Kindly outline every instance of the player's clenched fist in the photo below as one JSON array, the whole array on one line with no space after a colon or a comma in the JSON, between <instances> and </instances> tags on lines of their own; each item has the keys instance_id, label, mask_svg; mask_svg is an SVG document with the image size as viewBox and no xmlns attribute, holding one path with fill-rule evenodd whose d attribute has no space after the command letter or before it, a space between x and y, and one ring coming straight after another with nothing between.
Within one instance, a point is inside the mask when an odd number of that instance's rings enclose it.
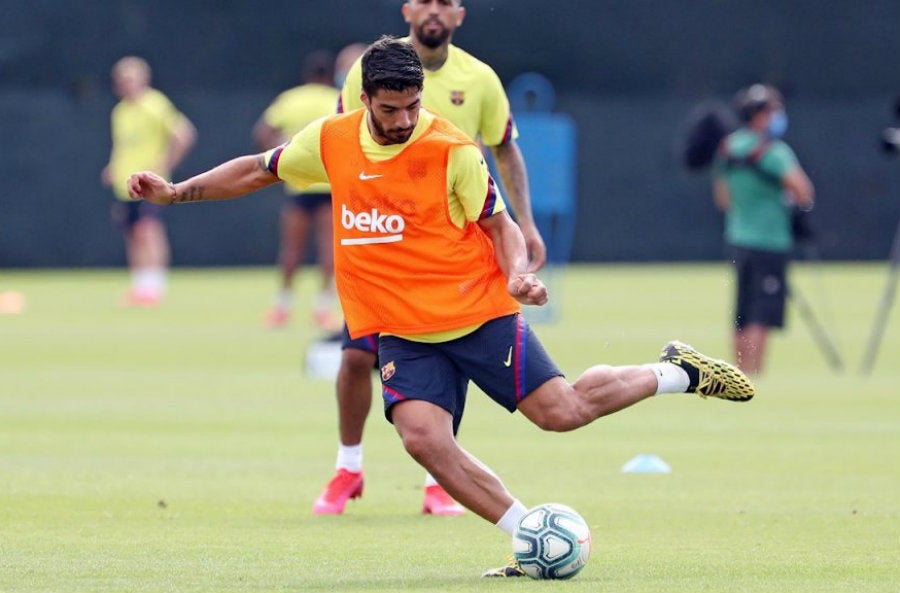
<instances>
[{"instance_id":1,"label":"player's clenched fist","mask_svg":"<svg viewBox=\"0 0 900 593\"><path fill-rule=\"evenodd\" d=\"M173 203L175 196L175 189L173 185L160 176L150 171L143 171L131 175L127 182L127 187L130 197L135 200L140 199L159 205L169 205Z\"/></svg>"},{"instance_id":2,"label":"player's clenched fist","mask_svg":"<svg viewBox=\"0 0 900 593\"><path fill-rule=\"evenodd\" d=\"M531 273L514 275L508 282L508 289L510 294L520 303L530 305L543 305L547 303L548 299L548 290L541 280Z\"/></svg>"}]
</instances>

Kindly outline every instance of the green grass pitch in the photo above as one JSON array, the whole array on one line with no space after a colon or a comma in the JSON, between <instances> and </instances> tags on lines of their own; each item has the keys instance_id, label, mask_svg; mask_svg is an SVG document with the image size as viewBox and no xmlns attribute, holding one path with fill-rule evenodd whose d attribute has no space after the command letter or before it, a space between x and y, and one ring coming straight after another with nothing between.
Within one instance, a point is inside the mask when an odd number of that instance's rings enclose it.
<instances>
[{"instance_id":1,"label":"green grass pitch","mask_svg":"<svg viewBox=\"0 0 900 593\"><path fill-rule=\"evenodd\" d=\"M865 378L857 371L886 280L885 264L795 266L793 278L836 339L850 367L842 374L832 374L803 321L792 311L787 330L773 337L766 375L757 381L758 398L744 405L681 395L662 395L568 435L543 433L519 415L508 415L473 388L459 440L495 470L523 503L561 502L576 508L592 526L595 548L587 567L572 581L558 584L478 579L481 571L503 561L510 548L507 536L471 514L454 519L420 516L423 471L408 458L375 399L365 439L366 492L342 517L313 517L309 507L333 469L337 436L333 384L303 376L303 355L314 334L303 311L315 282L310 270L301 276L296 324L281 332L267 331L261 323L277 284L274 269L176 270L166 303L156 310L125 310L116 305L126 283L125 271L0 271L0 291L19 290L28 300L23 314L0 314L0 592L130 592L557 591L588 592L886 592L900 590L900 307L893 307L874 372ZM680 338L708 352L728 357L732 275L724 264L650 266L574 266L550 278L559 319L533 326L556 361L573 380L587 365L651 362L667 339ZM640 452L658 454L673 466L669 475L622 474L621 465Z\"/></svg>"}]
</instances>

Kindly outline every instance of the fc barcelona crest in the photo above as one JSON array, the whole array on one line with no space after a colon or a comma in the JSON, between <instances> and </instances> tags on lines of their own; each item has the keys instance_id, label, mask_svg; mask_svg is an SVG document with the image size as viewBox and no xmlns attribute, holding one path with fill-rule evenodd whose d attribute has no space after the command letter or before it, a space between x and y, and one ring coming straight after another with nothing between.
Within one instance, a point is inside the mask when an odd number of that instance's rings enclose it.
<instances>
[{"instance_id":1,"label":"fc barcelona crest","mask_svg":"<svg viewBox=\"0 0 900 593\"><path fill-rule=\"evenodd\" d=\"M463 104L465 100L465 95L464 91L451 91L450 98L452 104L459 106Z\"/></svg>"},{"instance_id":2,"label":"fc barcelona crest","mask_svg":"<svg viewBox=\"0 0 900 593\"><path fill-rule=\"evenodd\" d=\"M396 369L395 365L393 361L387 363L381 367L381 373L382 381L387 382L395 373Z\"/></svg>"}]
</instances>

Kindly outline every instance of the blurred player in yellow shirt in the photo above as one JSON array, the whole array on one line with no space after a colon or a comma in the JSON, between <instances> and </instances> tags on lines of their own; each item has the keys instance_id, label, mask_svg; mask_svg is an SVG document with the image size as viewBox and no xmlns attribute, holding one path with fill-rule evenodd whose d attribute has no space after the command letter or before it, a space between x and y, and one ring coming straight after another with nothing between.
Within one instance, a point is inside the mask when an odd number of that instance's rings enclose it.
<instances>
[{"instance_id":1,"label":"blurred player in yellow shirt","mask_svg":"<svg viewBox=\"0 0 900 593\"><path fill-rule=\"evenodd\" d=\"M368 46L364 43L356 42L347 45L339 51L335 60L335 71L334 84L339 89L343 88L349 71L366 50Z\"/></svg>"},{"instance_id":2,"label":"blurred player in yellow shirt","mask_svg":"<svg viewBox=\"0 0 900 593\"><path fill-rule=\"evenodd\" d=\"M327 329L338 328L331 315L336 303L334 283L330 185L321 183L302 190L285 183L286 200L281 210L279 262L281 273L281 286L274 305L267 317L267 324L272 328L283 327L289 322L293 299L292 290L294 277L297 267L302 264L310 230L315 230L318 263L321 275L321 287L313 308L313 316L316 324ZM303 84L281 93L264 112L254 128L254 137L259 147L264 151L280 145L313 121L335 112L339 94L334 85L334 60L330 53L318 50L305 58L303 68Z\"/></svg>"},{"instance_id":3,"label":"blurred player in yellow shirt","mask_svg":"<svg viewBox=\"0 0 900 593\"><path fill-rule=\"evenodd\" d=\"M546 249L532 216L525 163L516 141L518 135L501 81L491 67L451 43L454 31L463 23L466 12L461 0L407 0L401 7L402 16L409 25L408 41L412 44L424 66L423 104L425 108L448 119L471 138L491 148L505 192L524 237L530 261L529 271L537 271L545 263ZM351 339L345 327L341 364L336 387L339 410L339 446L335 475L314 503L313 512L317 514L341 514L348 499L361 496L363 485L362 458L362 436L372 397L372 368L377 365L377 335ZM463 508L452 499L431 476L426 475L422 511L427 514L456 515L463 513ZM340 110L346 112L362 107L362 67L359 59L350 70L341 93Z\"/></svg>"},{"instance_id":4,"label":"blurred player in yellow shirt","mask_svg":"<svg viewBox=\"0 0 900 593\"><path fill-rule=\"evenodd\" d=\"M126 304L132 306L154 306L163 298L166 286L166 273L170 258L170 249L166 232L158 207L144 202L135 202L127 195L126 182L129 174L137 169L152 168L168 179L196 140L196 131L190 120L179 111L163 93L151 87L151 69L145 60L134 56L125 56L112 67L113 92L122 100L114 107L111 116L112 149L109 162L100 175L102 182L112 189L117 200L113 207L113 219L125 234L127 258L131 274L131 287L126 297Z\"/></svg>"}]
</instances>

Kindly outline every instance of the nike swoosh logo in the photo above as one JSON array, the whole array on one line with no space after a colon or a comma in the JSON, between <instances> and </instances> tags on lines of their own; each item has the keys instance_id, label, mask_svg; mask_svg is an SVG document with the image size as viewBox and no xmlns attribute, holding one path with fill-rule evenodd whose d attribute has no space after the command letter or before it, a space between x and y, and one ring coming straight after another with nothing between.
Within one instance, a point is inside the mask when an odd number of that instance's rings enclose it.
<instances>
[{"instance_id":1,"label":"nike swoosh logo","mask_svg":"<svg viewBox=\"0 0 900 593\"><path fill-rule=\"evenodd\" d=\"M379 178L384 176L380 174L368 175L367 175L363 172L362 171L359 175L359 179L364 181Z\"/></svg>"},{"instance_id":2,"label":"nike swoosh logo","mask_svg":"<svg viewBox=\"0 0 900 593\"><path fill-rule=\"evenodd\" d=\"M505 367L510 367L512 358L512 352L513 348L514 347L510 346L507 356L503 363Z\"/></svg>"}]
</instances>

